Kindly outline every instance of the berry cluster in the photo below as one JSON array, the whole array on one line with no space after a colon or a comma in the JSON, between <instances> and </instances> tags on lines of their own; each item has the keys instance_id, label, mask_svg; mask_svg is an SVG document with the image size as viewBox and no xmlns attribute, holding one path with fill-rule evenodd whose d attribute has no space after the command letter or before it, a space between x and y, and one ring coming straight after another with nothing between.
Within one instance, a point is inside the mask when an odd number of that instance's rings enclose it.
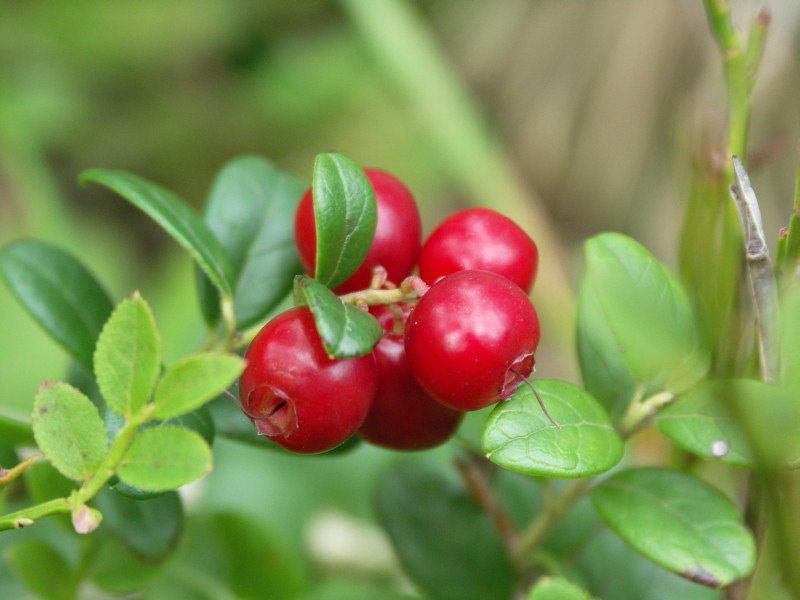
<instances>
[{"instance_id":1,"label":"berry cluster","mask_svg":"<svg viewBox=\"0 0 800 600\"><path fill-rule=\"evenodd\" d=\"M240 404L260 432L282 447L296 452L317 453L336 447L357 432L363 439L382 447L405 450L431 448L451 437L466 411L477 410L510 396L532 371L540 330L537 314L528 296L537 272L538 250L529 236L509 218L485 208L463 210L444 220L421 247L421 222L414 198L403 183L383 170L364 170L374 190L377 207L377 223L372 245L362 265L334 291L341 295L405 280L417 264L421 280L430 287L417 302L369 306L369 310L382 326L383 336L371 353L357 358L335 360L327 357L308 307L290 309L268 322L251 343L246 353L247 365L240 382ZM295 240L305 270L313 275L317 241L311 188L299 203L295 221ZM384 274L375 282L374 273Z\"/></svg>"}]
</instances>

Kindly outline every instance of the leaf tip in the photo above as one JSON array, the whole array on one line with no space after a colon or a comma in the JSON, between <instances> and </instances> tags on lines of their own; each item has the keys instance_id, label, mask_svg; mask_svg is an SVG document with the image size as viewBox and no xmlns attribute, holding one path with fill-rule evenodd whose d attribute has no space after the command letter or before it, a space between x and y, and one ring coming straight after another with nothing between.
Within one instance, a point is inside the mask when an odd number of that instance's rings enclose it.
<instances>
[{"instance_id":1,"label":"leaf tip","mask_svg":"<svg viewBox=\"0 0 800 600\"><path fill-rule=\"evenodd\" d=\"M694 569L686 571L680 572L679 575L684 578L704 586L715 588L721 587L722 583L712 574L698 566Z\"/></svg>"}]
</instances>

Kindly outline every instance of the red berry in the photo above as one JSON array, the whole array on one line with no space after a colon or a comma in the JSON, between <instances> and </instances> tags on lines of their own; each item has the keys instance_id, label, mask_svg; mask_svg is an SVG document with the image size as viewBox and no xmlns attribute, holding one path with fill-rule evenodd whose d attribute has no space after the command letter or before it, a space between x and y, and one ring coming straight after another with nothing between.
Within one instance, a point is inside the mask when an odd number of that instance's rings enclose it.
<instances>
[{"instance_id":1,"label":"red berry","mask_svg":"<svg viewBox=\"0 0 800 600\"><path fill-rule=\"evenodd\" d=\"M266 324L256 336L246 352L247 365L240 379L240 399L243 410L254 422L259 432L286 449L303 453L316 453L330 450L347 440L363 422L373 400L377 386L377 368L372 354L353 359L333 360L326 355L315 326L312 314L307 307L289 309Z\"/></svg>"},{"instance_id":2,"label":"red berry","mask_svg":"<svg viewBox=\"0 0 800 600\"><path fill-rule=\"evenodd\" d=\"M431 286L441 277L460 271L472 269L489 271L503 276L517 284L525 293L530 293L536 275L538 263L538 250L532 239L514 222L496 211L484 208L474 208L460 211L445 219L434 231L423 246L419 261L420 277Z\"/></svg>"},{"instance_id":3,"label":"red berry","mask_svg":"<svg viewBox=\"0 0 800 600\"><path fill-rule=\"evenodd\" d=\"M455 432L463 417L463 413L448 408L432 399L416 382L408 369L402 333L396 333L393 315L386 307L379 306L370 308L371 313L379 319L384 330L384 335L374 350L379 376L378 390L371 409L359 432L362 438L376 445L399 450L416 450L434 447L444 442ZM408 306L404 312L407 316Z\"/></svg>"},{"instance_id":4,"label":"red berry","mask_svg":"<svg viewBox=\"0 0 800 600\"><path fill-rule=\"evenodd\" d=\"M421 224L418 208L411 193L400 180L388 173L377 169L364 169L375 192L377 208L377 224L372 244L361 266L344 282L335 289L338 294L364 289L369 286L373 267L380 265L387 270L389 280L398 284L411 273L419 255L421 240ZM295 220L295 238L301 261L306 271L313 276L316 257L316 233L312 194L310 188L303 197L298 207Z\"/></svg>"},{"instance_id":5,"label":"red berry","mask_svg":"<svg viewBox=\"0 0 800 600\"><path fill-rule=\"evenodd\" d=\"M419 384L437 400L446 406L459 410L476 410L510 396L522 381L517 373L527 377L533 369L535 352L540 338L540 326L534 307L525 293L515 284L503 277L486 271L467 270L449 275L438 281L419 301L409 317L405 334L405 347L410 370Z\"/></svg>"}]
</instances>

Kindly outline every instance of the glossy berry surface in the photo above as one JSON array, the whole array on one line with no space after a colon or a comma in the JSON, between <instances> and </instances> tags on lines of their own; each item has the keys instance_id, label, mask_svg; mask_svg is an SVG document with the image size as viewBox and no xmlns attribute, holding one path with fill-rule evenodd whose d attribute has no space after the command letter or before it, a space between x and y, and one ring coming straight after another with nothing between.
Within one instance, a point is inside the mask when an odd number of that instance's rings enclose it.
<instances>
[{"instance_id":1,"label":"glossy berry surface","mask_svg":"<svg viewBox=\"0 0 800 600\"><path fill-rule=\"evenodd\" d=\"M516 284L501 276L485 271L466 270L449 275L434 284L415 306L408 319L405 334L405 346L409 367L416 380L427 392L444 405L457 410L476 410L510 396L522 381L514 371L524 376L530 375L534 365L534 354L540 338L540 326L534 307L525 293Z\"/></svg>"},{"instance_id":2,"label":"glossy berry surface","mask_svg":"<svg viewBox=\"0 0 800 600\"><path fill-rule=\"evenodd\" d=\"M373 351L378 369L378 388L375 399L366 419L359 431L361 437L373 444L387 448L401 450L416 450L434 447L444 442L455 432L463 417L463 413L446 407L433 399L419 386L408 369L402 333L396 332L394 316L384 305L370 308L371 313L380 321L385 333Z\"/></svg>"},{"instance_id":3,"label":"glossy berry surface","mask_svg":"<svg viewBox=\"0 0 800 600\"><path fill-rule=\"evenodd\" d=\"M517 284L525 293L530 293L538 267L538 250L532 239L514 222L498 212L484 208L472 208L455 213L443 221L433 232L423 246L419 261L419 276L430 286L442 277L460 271L472 269L489 271L503 276Z\"/></svg>"},{"instance_id":4,"label":"glossy berry surface","mask_svg":"<svg viewBox=\"0 0 800 600\"><path fill-rule=\"evenodd\" d=\"M240 401L243 409L255 424L259 432L286 449L302 453L316 453L330 450L348 439L364 421L374 398L377 387L377 369L372 354L353 359L333 360L327 357L316 330L312 314L307 307L289 309L266 324L252 341L245 355L247 365L240 379Z\"/></svg>"},{"instance_id":5,"label":"glossy berry surface","mask_svg":"<svg viewBox=\"0 0 800 600\"><path fill-rule=\"evenodd\" d=\"M389 173L375 169L364 169L375 192L377 211L377 224L372 244L361 266L344 282L334 290L340 294L367 288L370 283L373 267L380 265L387 270L389 280L397 284L410 274L419 256L421 240L421 221L416 203L410 192L401 181ZM303 267L309 274L314 275L316 251L316 233L312 191L310 188L301 200L296 213L295 224L295 239Z\"/></svg>"}]
</instances>

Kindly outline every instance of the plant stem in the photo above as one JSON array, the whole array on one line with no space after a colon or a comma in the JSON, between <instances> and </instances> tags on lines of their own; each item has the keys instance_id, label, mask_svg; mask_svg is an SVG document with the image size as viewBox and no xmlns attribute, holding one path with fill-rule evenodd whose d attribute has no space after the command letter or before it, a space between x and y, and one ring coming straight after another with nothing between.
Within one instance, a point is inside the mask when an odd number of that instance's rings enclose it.
<instances>
[{"instance_id":1,"label":"plant stem","mask_svg":"<svg viewBox=\"0 0 800 600\"><path fill-rule=\"evenodd\" d=\"M577 500L581 498L591 482L591 479L582 478L571 481L565 488L562 493L546 505L544 511L521 532L517 539L512 551L513 560L519 564L525 564L535 548L542 543L564 515Z\"/></svg>"},{"instance_id":2,"label":"plant stem","mask_svg":"<svg viewBox=\"0 0 800 600\"><path fill-rule=\"evenodd\" d=\"M773 383L777 380L779 369L779 312L777 284L764 233L758 201L750 183L749 178L739 159L735 156L732 162L735 174L734 181L730 188L730 192L738 210L744 232L745 255L759 338L759 356L762 379L766 382Z\"/></svg>"},{"instance_id":3,"label":"plant stem","mask_svg":"<svg viewBox=\"0 0 800 600\"><path fill-rule=\"evenodd\" d=\"M369 288L362 290L341 295L339 297L342 302L355 305L365 305L369 306L393 304L401 302L409 302L418 300L427 291L428 287L423 280L418 277L413 276L405 279L398 288L380 289Z\"/></svg>"},{"instance_id":4,"label":"plant stem","mask_svg":"<svg viewBox=\"0 0 800 600\"><path fill-rule=\"evenodd\" d=\"M671 402L674 398L673 392L663 391L653 395L644 400L640 400L641 390L638 390L616 429L623 440L627 440L644 426L647 422L658 410Z\"/></svg>"},{"instance_id":5,"label":"plant stem","mask_svg":"<svg viewBox=\"0 0 800 600\"><path fill-rule=\"evenodd\" d=\"M32 465L41 458L39 455L34 455L26 459L10 469L4 469L0 466L0 488L14 481Z\"/></svg>"},{"instance_id":6,"label":"plant stem","mask_svg":"<svg viewBox=\"0 0 800 600\"><path fill-rule=\"evenodd\" d=\"M71 504L67 498L58 498L4 515L0 519L0 531L20 528L32 524L36 519L53 514L68 513L71 511Z\"/></svg>"},{"instance_id":7,"label":"plant stem","mask_svg":"<svg viewBox=\"0 0 800 600\"><path fill-rule=\"evenodd\" d=\"M468 491L475 502L487 515L499 536L510 557L514 558L514 549L517 542L516 535L512 523L501 504L494 495L489 482L482 467L477 461L470 459L456 458L455 463L465 482Z\"/></svg>"}]
</instances>

